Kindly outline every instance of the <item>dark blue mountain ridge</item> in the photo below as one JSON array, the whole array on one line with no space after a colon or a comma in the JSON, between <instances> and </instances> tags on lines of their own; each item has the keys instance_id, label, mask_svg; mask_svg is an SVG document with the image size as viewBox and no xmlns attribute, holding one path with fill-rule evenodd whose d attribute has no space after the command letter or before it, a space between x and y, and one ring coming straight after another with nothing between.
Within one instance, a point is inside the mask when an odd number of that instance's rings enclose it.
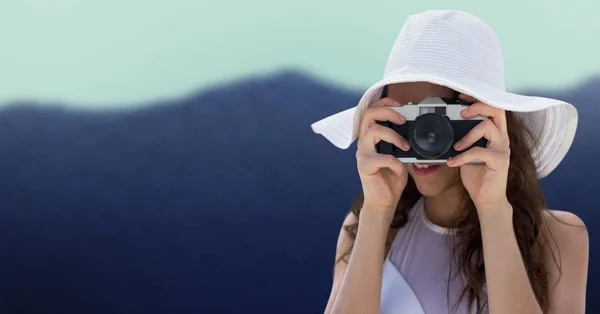
<instances>
[{"instance_id":1,"label":"dark blue mountain ridge","mask_svg":"<svg viewBox=\"0 0 600 314\"><path fill-rule=\"evenodd\" d=\"M330 288L335 243L340 224L360 186L352 149L340 151L310 130L310 123L356 104L361 92L338 87L297 71L284 72L227 83L179 99L158 101L143 108L94 112L20 102L0 111L0 238L0 313L87 313L322 313ZM552 96L572 102L579 108L581 125L571 151L556 171L542 182L551 208L571 210L581 216L589 227L600 222L593 197L600 182L600 169L594 163L600 156L600 144L595 140L598 131L600 78L557 92L530 92L537 95ZM600 272L593 266L600 253L592 245L587 312L600 312L600 301L591 298L600 292ZM593 244L598 236L593 226L590 231Z\"/></svg>"}]
</instances>

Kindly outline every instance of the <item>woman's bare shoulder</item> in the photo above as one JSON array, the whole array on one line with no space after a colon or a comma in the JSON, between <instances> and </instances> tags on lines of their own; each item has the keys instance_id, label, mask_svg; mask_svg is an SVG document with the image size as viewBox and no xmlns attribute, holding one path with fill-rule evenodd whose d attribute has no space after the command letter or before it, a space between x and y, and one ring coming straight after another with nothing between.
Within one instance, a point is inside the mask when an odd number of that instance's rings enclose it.
<instances>
[{"instance_id":1,"label":"woman's bare shoulder","mask_svg":"<svg viewBox=\"0 0 600 314\"><path fill-rule=\"evenodd\" d=\"M589 255L589 238L588 231L582 219L572 212L561 210L548 210L543 212L547 228L544 234L545 252L544 262L550 275L550 280L549 284L551 288L549 292L550 307L553 309L552 313L585 313L585 302Z\"/></svg>"},{"instance_id":2,"label":"woman's bare shoulder","mask_svg":"<svg viewBox=\"0 0 600 314\"><path fill-rule=\"evenodd\" d=\"M588 243L588 231L582 219L572 212L561 210L552 210L548 209L543 212L543 216L545 224L544 232L542 233L547 249L554 250L563 251L572 249L576 247L581 248Z\"/></svg>"},{"instance_id":3,"label":"woman's bare shoulder","mask_svg":"<svg viewBox=\"0 0 600 314\"><path fill-rule=\"evenodd\" d=\"M580 236L587 236L587 229L582 219L574 213L568 211L562 210L553 210L549 209L544 212L544 218L549 230L553 235L558 236L565 237Z\"/></svg>"}]
</instances>

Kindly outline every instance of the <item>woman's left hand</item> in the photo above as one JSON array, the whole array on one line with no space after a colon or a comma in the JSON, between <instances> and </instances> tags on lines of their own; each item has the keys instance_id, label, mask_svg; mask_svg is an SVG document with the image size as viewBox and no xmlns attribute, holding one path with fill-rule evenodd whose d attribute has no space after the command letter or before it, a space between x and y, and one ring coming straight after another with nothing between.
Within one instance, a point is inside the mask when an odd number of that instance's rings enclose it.
<instances>
[{"instance_id":1,"label":"woman's left hand","mask_svg":"<svg viewBox=\"0 0 600 314\"><path fill-rule=\"evenodd\" d=\"M462 118L472 118L478 116L486 117L453 147L458 151L467 150L451 159L446 163L451 167L460 167L460 173L462 182L474 203L479 213L495 208L504 207L508 204L506 192L508 171L510 162L510 155L509 138L507 128L506 115L504 110L492 107L462 93L459 98L474 103L461 112ZM487 147L475 147L467 149L481 138L485 138L488 142ZM467 164L478 160L484 164Z\"/></svg>"}]
</instances>

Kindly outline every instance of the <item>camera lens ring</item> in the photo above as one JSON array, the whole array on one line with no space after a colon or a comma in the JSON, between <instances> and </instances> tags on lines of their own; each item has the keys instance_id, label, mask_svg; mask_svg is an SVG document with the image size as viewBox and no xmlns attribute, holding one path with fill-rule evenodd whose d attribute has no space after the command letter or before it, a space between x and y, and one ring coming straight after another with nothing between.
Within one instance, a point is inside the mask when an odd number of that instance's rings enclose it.
<instances>
[{"instance_id":1,"label":"camera lens ring","mask_svg":"<svg viewBox=\"0 0 600 314\"><path fill-rule=\"evenodd\" d=\"M448 152L454 143L454 130L448 118L442 115L434 113L427 113L417 117L413 122L410 127L408 139L413 150L421 157L425 159L436 159ZM435 143L430 147L423 147L436 141L436 135L441 138L439 143ZM423 136L426 132L428 135L428 139L429 144L425 143L425 137Z\"/></svg>"}]
</instances>

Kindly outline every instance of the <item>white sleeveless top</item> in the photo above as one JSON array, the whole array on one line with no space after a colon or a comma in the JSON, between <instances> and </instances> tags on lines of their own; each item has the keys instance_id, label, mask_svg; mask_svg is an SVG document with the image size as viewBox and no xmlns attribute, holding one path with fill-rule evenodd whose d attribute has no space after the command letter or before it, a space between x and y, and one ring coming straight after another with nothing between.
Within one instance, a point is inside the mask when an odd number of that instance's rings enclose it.
<instances>
[{"instance_id":1,"label":"white sleeveless top","mask_svg":"<svg viewBox=\"0 0 600 314\"><path fill-rule=\"evenodd\" d=\"M456 271L452 272L452 279L448 288L449 268L452 264L450 246L454 230L445 229L432 223L427 217L424 210L422 198L415 205L410 214L407 224L399 230L393 241L390 251L384 263L382 280L381 303L381 314L429 314L468 313L466 297L456 308L455 306L464 286L461 276L456 276ZM448 303L447 292L449 292L450 303ZM488 313L487 307L483 313Z\"/></svg>"}]
</instances>

